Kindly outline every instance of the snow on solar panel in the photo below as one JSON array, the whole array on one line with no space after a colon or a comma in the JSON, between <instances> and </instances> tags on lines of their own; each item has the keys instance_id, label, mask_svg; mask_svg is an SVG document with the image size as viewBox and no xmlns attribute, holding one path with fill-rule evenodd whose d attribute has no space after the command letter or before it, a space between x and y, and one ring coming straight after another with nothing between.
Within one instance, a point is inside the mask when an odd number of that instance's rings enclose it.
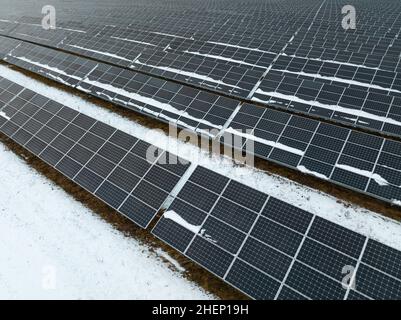
<instances>
[{"instance_id":1,"label":"snow on solar panel","mask_svg":"<svg viewBox=\"0 0 401 320\"><path fill-rule=\"evenodd\" d=\"M345 32L341 29L340 7L347 1L254 1L250 7L234 1L202 2L188 0L178 6L149 0L132 3L122 0L94 10L89 1L61 11L56 30L42 30L39 17L30 17L32 9L20 4L21 15L0 17L0 33L23 41L0 37L0 56L8 62L117 104L196 131L214 128L227 135L235 134L243 137L245 148L252 140L255 144L255 155L396 204L401 205L401 147L399 142L291 114L298 113L401 137L400 18L400 1L354 0L358 10L358 29ZM396 250L198 166L153 230L155 235L233 286L255 299L399 299L401 295L400 254ZM185 165L178 168L145 162L144 152L149 145L144 142L3 79L0 83L0 130L80 185L143 227L147 226L187 169ZM343 266L356 268L356 284L354 288L343 289ZM250 104L239 104L239 97L290 111L286 113ZM89 59L34 45L32 43L58 48L85 56ZM236 98L229 99L218 95L220 92ZM237 130L250 129L247 135ZM194 85L210 91L197 90Z\"/></svg>"},{"instance_id":2,"label":"snow on solar panel","mask_svg":"<svg viewBox=\"0 0 401 320\"><path fill-rule=\"evenodd\" d=\"M17 27L2 33L25 40L58 47L101 60L140 70L147 73L197 85L243 98L251 98L255 101L352 125L399 136L401 132L401 85L399 50L401 48L397 10L399 3L393 0L380 7L372 1L355 1L358 8L358 30L343 30L341 26L341 9L345 2L337 1L306 1L299 3L285 1L278 4L267 2L264 7L256 1L251 8L239 8L239 17L225 12L203 14L190 12L180 16L174 11L168 16L169 9L158 10L156 5L151 14L139 5L132 10L121 4L124 11L119 19L112 17L114 23L100 24L100 16L82 19L82 13L75 12L74 19L83 21L71 21L72 15L68 15L51 34L41 28L39 17L22 16L13 21L4 20L3 24L11 24ZM128 20L129 12L142 12L141 16L136 15L136 21ZM245 19L249 12L253 14L251 19ZM200 24L201 18L209 22ZM159 15L162 11L164 20Z\"/></svg>"},{"instance_id":3,"label":"snow on solar panel","mask_svg":"<svg viewBox=\"0 0 401 320\"><path fill-rule=\"evenodd\" d=\"M208 129L213 129L222 135L221 141L225 143L234 141L233 135L243 138L243 150L252 152L257 156L314 176L395 204L401 202L401 160L401 143L379 137L310 119L249 104L240 105L237 101L170 82L100 63L28 44L22 44L15 48L4 60L47 77L122 106L203 134ZM248 148L249 144L253 144L253 151Z\"/></svg>"},{"instance_id":4,"label":"snow on solar panel","mask_svg":"<svg viewBox=\"0 0 401 320\"><path fill-rule=\"evenodd\" d=\"M202 167L198 166L152 231L153 234L214 274L255 299L399 299L401 295L401 280L399 270L400 259L399 252L364 236L344 228L312 214ZM355 287L344 288L344 267L354 268Z\"/></svg>"},{"instance_id":5,"label":"snow on solar panel","mask_svg":"<svg viewBox=\"0 0 401 320\"><path fill-rule=\"evenodd\" d=\"M214 129L219 131L226 122L238 105L238 101L211 93L205 92L175 83L163 80L120 68L99 63L71 55L24 43L17 47L4 60L67 85L75 87L80 90L130 109L143 113L167 122L174 123L181 127L188 128L200 132Z\"/></svg>"},{"instance_id":6,"label":"snow on solar panel","mask_svg":"<svg viewBox=\"0 0 401 320\"><path fill-rule=\"evenodd\" d=\"M0 110L0 131L22 146L59 171L64 175L145 229L162 206L189 166L188 162L178 161L173 171L168 165L159 164L158 158L177 161L163 150L154 148L155 153L152 161L146 154L152 145L145 142L94 119L2 78L0 78L0 99L2 103Z\"/></svg>"}]
</instances>

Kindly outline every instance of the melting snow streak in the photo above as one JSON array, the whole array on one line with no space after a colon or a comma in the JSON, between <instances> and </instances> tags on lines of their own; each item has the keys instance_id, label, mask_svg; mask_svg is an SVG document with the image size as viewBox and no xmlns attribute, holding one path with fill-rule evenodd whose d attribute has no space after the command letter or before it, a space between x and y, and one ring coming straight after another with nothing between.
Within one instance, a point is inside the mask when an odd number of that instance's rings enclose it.
<instances>
[{"instance_id":1,"label":"melting snow streak","mask_svg":"<svg viewBox=\"0 0 401 320\"><path fill-rule=\"evenodd\" d=\"M174 211L170 210L170 211L165 212L163 216L165 218L171 220L188 230L189 230L194 233L197 234L201 231L201 226L196 226L191 224L184 219L178 214Z\"/></svg>"}]
</instances>

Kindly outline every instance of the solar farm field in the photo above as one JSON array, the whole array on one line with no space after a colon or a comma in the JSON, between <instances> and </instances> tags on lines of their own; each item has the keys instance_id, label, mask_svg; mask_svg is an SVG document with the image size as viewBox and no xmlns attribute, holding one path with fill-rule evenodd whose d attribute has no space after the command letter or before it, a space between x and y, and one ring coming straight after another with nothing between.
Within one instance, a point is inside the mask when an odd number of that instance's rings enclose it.
<instances>
[{"instance_id":1,"label":"solar farm field","mask_svg":"<svg viewBox=\"0 0 401 320\"><path fill-rule=\"evenodd\" d=\"M150 0L26 1L0 0L0 143L17 155L24 154L26 164L43 176L114 227L153 252L175 271L165 275L166 286L177 285L177 297L170 290L154 294L158 286L136 284L137 294L126 291L123 298L192 299L318 300L401 300L401 111L401 3L397 0L355 0L351 2L340 0L201 0ZM11 213L6 200L19 192L17 180L7 179L10 188L4 187L0 196L0 209ZM0 263L0 297L18 296L20 288L1 290L1 278L7 279L9 267L6 260ZM40 202L40 193L33 192L25 201ZM147 273L145 261L137 266L135 274ZM103 287L93 297L85 295L71 297L98 298L108 290ZM120 268L113 283L120 281L128 270ZM59 289L53 298L68 296L68 290ZM60 213L59 224L67 219ZM77 222L65 223L71 229ZM120 297L109 293L106 298Z\"/></svg>"}]
</instances>

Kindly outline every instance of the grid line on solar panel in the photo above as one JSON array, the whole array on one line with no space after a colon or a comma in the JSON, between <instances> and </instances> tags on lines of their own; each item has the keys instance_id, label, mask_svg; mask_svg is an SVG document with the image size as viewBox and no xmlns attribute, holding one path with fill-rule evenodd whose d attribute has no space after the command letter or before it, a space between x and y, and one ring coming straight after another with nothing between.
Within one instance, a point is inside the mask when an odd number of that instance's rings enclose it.
<instances>
[{"instance_id":1,"label":"grid line on solar panel","mask_svg":"<svg viewBox=\"0 0 401 320\"><path fill-rule=\"evenodd\" d=\"M296 251L293 255L287 269L284 274L279 288L276 293L275 298L277 300L281 293L294 266L295 262L296 262L306 240L307 236L314 221L315 216L311 216L309 221L307 224L303 223L302 232L303 236L299 243ZM282 210L278 210L279 206L284 207L284 212L288 210L288 205L283 202L277 202L278 200L271 198L269 202L272 202L273 208L277 210L282 212ZM305 212L300 212L303 214L310 215ZM267 210L263 210L262 214Z\"/></svg>"},{"instance_id":2,"label":"grid line on solar panel","mask_svg":"<svg viewBox=\"0 0 401 320\"><path fill-rule=\"evenodd\" d=\"M107 38L98 34L95 37L83 34L79 36L82 38L78 40L78 35L74 34L73 38L67 37L61 37L58 44L53 44L54 47L60 47L64 49L69 50L108 62L112 62L127 67L135 67L148 71L157 68L153 73L160 76L160 71L167 69L170 76L172 71L176 73L175 77L185 82L196 82L207 87L213 86L224 92L230 93L240 90L238 94L245 97L247 94L246 88L253 88L252 82L258 81L261 75L250 69L242 68L242 63L249 67L254 65L232 59L217 59L211 55L206 55L199 52L191 52L187 50L177 53L168 45L158 49L153 48L150 50L142 47L148 43L140 42L141 48L135 52L131 52L134 40L127 43L117 37L111 38ZM158 65L149 68L150 64L143 63L138 60L138 55L143 60L147 55L151 60L156 53ZM173 61L177 59L179 63L178 69L172 68L175 66L170 64L167 66L160 65L163 60L162 55L167 57L164 60ZM226 77L219 80L224 69L226 73ZM216 71L210 67L211 62L216 64ZM227 63L234 63L234 67L226 68ZM202 63L205 63L205 67L199 67ZM181 71L184 67L188 71ZM21 37L21 34L16 34L17 37ZM195 74L201 70L201 74ZM37 39L40 44L41 39ZM184 72L184 77L180 74ZM109 50L114 48L117 50ZM202 59L198 59L201 55ZM217 65L214 61L218 61Z\"/></svg>"},{"instance_id":3,"label":"grid line on solar panel","mask_svg":"<svg viewBox=\"0 0 401 320\"><path fill-rule=\"evenodd\" d=\"M18 105L6 106L14 110L13 115L1 126L2 131L40 157L72 180L77 182L84 188L127 216L136 223L146 227L178 181L186 170L180 170L180 173L168 171L153 162L146 171L137 175L134 171L131 181L112 181L111 176L119 170L124 171L125 169L119 167L120 164L131 151L137 153L139 157L144 157L145 148L149 144L142 144L141 148L136 147L142 142L136 139L127 150L122 149L108 139L115 136L117 130L94 120L80 133L89 133L100 141L96 149L92 151L79 144L80 136L76 136L74 141L63 135L64 131L81 115L77 112L64 106L52 108L47 99L38 95L31 95L31 102L35 99L46 105L48 116L44 118L42 123L38 122L43 129L37 128L36 132L31 134L24 129L26 124L40 112L46 112L38 106L36 111L28 116L23 113L24 104L29 102L22 99ZM154 194L159 193L157 201L153 198L147 205L148 200L141 198L135 200L147 213L139 224L132 212L133 208L123 207L128 201L132 202L132 197L141 196L140 192L142 192L141 181L147 184L147 189L151 188ZM36 134L53 122L59 124L47 141L43 141ZM161 185L151 176L145 174L156 168L159 177L164 176L167 180ZM76 147L87 151L83 158L79 155L80 159L75 159L78 155L70 152ZM22 118L18 126L12 121L16 118ZM109 146L108 151L101 155L105 145ZM159 150L158 157L163 156L163 150ZM91 182L85 181L85 177L90 177ZM125 179L131 173L127 172L124 175ZM124 190L128 185L133 189ZM125 136L121 132L120 137ZM139 186L133 190L135 185ZM96 162L91 161L96 158ZM29 90L25 89L24 93Z\"/></svg>"},{"instance_id":4,"label":"grid line on solar panel","mask_svg":"<svg viewBox=\"0 0 401 320\"><path fill-rule=\"evenodd\" d=\"M208 204L206 208L200 208L204 213L213 218L219 221L231 226L233 230L239 231L245 234L249 233L233 225L234 221L221 219L215 211L219 204L221 199L227 203L227 200L230 205L236 205L238 210L241 210L241 215L244 210L250 213L253 211L254 218L250 218L253 220L252 225L253 226L259 221L255 217L261 215L256 211L252 210L252 209L242 205L233 200L226 198L223 190L223 193L216 193L212 198L211 204ZM302 235L302 233L296 227L292 227L285 224L271 217L266 216L263 220L268 221L272 223L278 227L283 231L287 230L292 233ZM182 193L177 196L177 198L189 205L194 205L194 202L187 198L190 195L194 201L194 197L199 197L192 194L192 188L187 190L186 188L182 188ZM202 186L198 185L198 192L202 192L208 191L210 194L215 193L209 189ZM189 183L194 186L196 185L193 181ZM196 169L200 169L205 170L201 166ZM302 214L308 214L301 210ZM262 240L255 238L257 240L263 242ZM253 229L252 227L248 230L250 231ZM225 178L227 181L229 179ZM264 199L264 204L266 201ZM207 195L208 193L203 194Z\"/></svg>"},{"instance_id":5,"label":"grid line on solar panel","mask_svg":"<svg viewBox=\"0 0 401 320\"><path fill-rule=\"evenodd\" d=\"M368 297L365 295L355 290L350 290L348 297L347 295L347 300L373 300L372 298Z\"/></svg>"},{"instance_id":6,"label":"grid line on solar panel","mask_svg":"<svg viewBox=\"0 0 401 320\"><path fill-rule=\"evenodd\" d=\"M309 298L316 300L321 300L319 299L328 300L342 300L345 295L345 291L342 287L341 283L337 283L336 281L331 279L327 277L322 274L315 272L311 269L304 265L302 265L298 262L296 262L289 275L286 281L286 285L299 291L304 294L307 293Z\"/></svg>"},{"instance_id":7,"label":"grid line on solar panel","mask_svg":"<svg viewBox=\"0 0 401 320\"><path fill-rule=\"evenodd\" d=\"M229 38L229 35L226 35L227 30L224 27L221 33L216 34L216 31L221 29L219 29L220 28L216 26L216 28L210 28L215 31L213 34L217 38L225 38L225 37ZM244 36L244 34L247 34L251 31L248 31L249 26L247 25L246 31L242 30L236 30L237 28L228 29L235 34L235 31L240 31L242 36L243 37L239 36L239 38L245 37ZM165 26L161 23L159 23L154 26L158 29L163 29L171 27L169 24ZM254 31L250 34L254 37L261 34L260 30L258 33L256 30L252 30ZM209 36L199 37L201 38L205 38L205 40L211 38L211 36L207 35ZM219 21L214 21L216 22L218 26L220 26ZM261 19L256 20L260 23L262 23ZM139 27L143 27L139 22L138 24ZM269 25L265 25L266 29ZM123 21L119 21L121 24L121 22L125 23ZM206 29L202 31L205 31L209 28L206 28ZM180 29L181 33L182 32L184 31ZM263 35L267 37L267 34ZM285 29L282 31L286 31ZM166 19L166 17L163 18ZM182 21L182 19L179 20ZM272 34L274 34L273 31ZM202 17L205 18L207 17Z\"/></svg>"},{"instance_id":8,"label":"grid line on solar panel","mask_svg":"<svg viewBox=\"0 0 401 320\"><path fill-rule=\"evenodd\" d=\"M377 268L384 271L388 274L393 276L401 280L401 256L399 251L393 249L383 245L378 242L373 240L369 240L367 247L362 258L362 262L369 265L374 268Z\"/></svg>"},{"instance_id":9,"label":"grid line on solar panel","mask_svg":"<svg viewBox=\"0 0 401 320\"><path fill-rule=\"evenodd\" d=\"M358 291L375 299L380 300L399 300L401 296L401 281L395 279L381 272L367 266L362 263L358 269L356 286Z\"/></svg>"},{"instance_id":10,"label":"grid line on solar panel","mask_svg":"<svg viewBox=\"0 0 401 320\"><path fill-rule=\"evenodd\" d=\"M80 173L78 172L74 175L76 176ZM62 160L61 158L59 162L63 161ZM59 163L56 163L56 167L57 165ZM99 185L98 190L100 187ZM72 176L71 178L73 178ZM106 178L107 180L107 177Z\"/></svg>"},{"instance_id":11,"label":"grid line on solar panel","mask_svg":"<svg viewBox=\"0 0 401 320\"><path fill-rule=\"evenodd\" d=\"M283 286L282 290L281 290L279 295L277 298L277 300L293 300L291 301L300 300L309 300L311 299L305 296L301 293L294 289L287 286Z\"/></svg>"},{"instance_id":12,"label":"grid line on solar panel","mask_svg":"<svg viewBox=\"0 0 401 320\"><path fill-rule=\"evenodd\" d=\"M196 236L197 235L193 236L193 238L191 242L188 244L187 248L190 248L192 241L193 241L195 240ZM155 228L156 230L158 226L156 226ZM161 221L158 223L163 223ZM216 273L215 271L214 273ZM156 235L157 237L157 234ZM221 274L220 275L221 277Z\"/></svg>"}]
</instances>

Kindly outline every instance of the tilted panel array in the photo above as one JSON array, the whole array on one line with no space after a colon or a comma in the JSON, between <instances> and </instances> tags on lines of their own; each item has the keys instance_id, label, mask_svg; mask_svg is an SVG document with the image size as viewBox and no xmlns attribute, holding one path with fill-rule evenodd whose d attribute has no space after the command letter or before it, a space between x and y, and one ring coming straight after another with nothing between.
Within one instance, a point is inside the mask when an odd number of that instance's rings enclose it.
<instances>
[{"instance_id":1,"label":"tilted panel array","mask_svg":"<svg viewBox=\"0 0 401 320\"><path fill-rule=\"evenodd\" d=\"M344 1L324 1L312 21L301 26L296 35L279 54L253 97L254 100L287 109L337 121L352 125L397 136L401 135L401 67L399 53L401 49L401 42L399 38L401 27L399 16L400 1L388 1L380 4L374 1L358 0L352 3L357 13L356 30L344 30L342 23L344 16L341 12L342 7L351 4Z\"/></svg>"},{"instance_id":2,"label":"tilted panel array","mask_svg":"<svg viewBox=\"0 0 401 320\"><path fill-rule=\"evenodd\" d=\"M229 144L234 140L233 136L238 136L237 141L243 144L242 151L253 152L257 156L317 177L375 197L397 205L401 202L401 143L399 142L302 117L278 111L262 109L250 104L244 104L236 115L221 138L223 144L227 140Z\"/></svg>"},{"instance_id":3,"label":"tilted panel array","mask_svg":"<svg viewBox=\"0 0 401 320\"><path fill-rule=\"evenodd\" d=\"M110 5L110 9L119 13L118 17L102 10L92 13L90 0L84 9L91 12L89 18L70 6L54 30L44 30L41 24L42 16L31 17L28 8L20 8L20 16L3 16L0 27L0 33L28 41L58 48L150 74L187 83L244 99L251 99L260 103L335 121L397 136L401 136L401 67L399 55L401 44L399 37L401 27L398 14L400 7L399 1L390 0L380 6L373 1L361 0L353 1L358 10L358 28L354 30L343 30L341 10L347 1L305 1L298 3L289 0L278 3L271 1L253 1L251 6L245 7L236 2L229 4L222 2L216 5L224 10L209 10L211 4L206 2L199 4L191 1L192 10L185 10L182 4L175 3L170 8L155 2L149 12L149 4L138 3L134 5L122 2ZM134 21L128 14L135 16Z\"/></svg>"},{"instance_id":4,"label":"tilted panel array","mask_svg":"<svg viewBox=\"0 0 401 320\"><path fill-rule=\"evenodd\" d=\"M156 45L130 38L121 38L121 32L115 30L114 35L106 38L87 35L76 35L68 37L58 46L62 49L121 65L135 70L139 70L150 74L193 84L237 97L247 98L262 76L266 67L250 64L252 68L248 68L248 63L240 62L235 65L221 62L210 54L185 50L180 54L173 52L172 46L174 46L171 37L166 36L159 41L166 46L155 49ZM128 30L129 35L137 30ZM209 61L204 61L205 56L209 57ZM257 56L257 60L262 58ZM274 59L270 57L270 62Z\"/></svg>"},{"instance_id":5,"label":"tilted panel array","mask_svg":"<svg viewBox=\"0 0 401 320\"><path fill-rule=\"evenodd\" d=\"M99 121L53 101L45 97L0 77L0 131L22 146L59 171L65 176L91 193L130 219L145 229L157 213L185 172L190 164L186 161ZM171 165L170 160L176 164Z\"/></svg>"},{"instance_id":6,"label":"tilted panel array","mask_svg":"<svg viewBox=\"0 0 401 320\"><path fill-rule=\"evenodd\" d=\"M173 202L154 228L153 234L214 274L255 299L401 299L401 252L319 217L202 167L198 166ZM350 272L343 270L354 270L354 287L345 286L344 278Z\"/></svg>"},{"instance_id":7,"label":"tilted panel array","mask_svg":"<svg viewBox=\"0 0 401 320\"><path fill-rule=\"evenodd\" d=\"M40 74L64 84L74 87L84 92L133 110L179 126L201 132L208 132L213 129L219 132L240 103L235 100L182 85L148 76L143 74L96 62L64 53L26 43L22 43L5 56L4 60L23 68Z\"/></svg>"},{"instance_id":8,"label":"tilted panel array","mask_svg":"<svg viewBox=\"0 0 401 320\"><path fill-rule=\"evenodd\" d=\"M255 299L401 299L400 252L328 221L285 203L230 179L198 166L153 230L155 235L229 283ZM157 148L152 148L153 161L149 161L149 144L76 111L46 98L1 77L0 84L0 131L53 167L70 179L142 227L147 227L188 168L189 163L172 155L173 162L168 162L171 155ZM356 268L356 287L343 288L344 268ZM167 163L159 161L163 156Z\"/></svg>"},{"instance_id":9,"label":"tilted panel array","mask_svg":"<svg viewBox=\"0 0 401 320\"><path fill-rule=\"evenodd\" d=\"M369 195L397 205L401 204L401 143L391 140L295 115L249 104L239 105L237 101L195 89L104 64L100 64L86 59L29 44L22 43L5 57L6 61L96 96L124 107L196 132L214 137L220 132L221 142L231 146L235 141L235 147L260 157L314 176ZM232 114L239 106L239 112Z\"/></svg>"}]
</instances>

